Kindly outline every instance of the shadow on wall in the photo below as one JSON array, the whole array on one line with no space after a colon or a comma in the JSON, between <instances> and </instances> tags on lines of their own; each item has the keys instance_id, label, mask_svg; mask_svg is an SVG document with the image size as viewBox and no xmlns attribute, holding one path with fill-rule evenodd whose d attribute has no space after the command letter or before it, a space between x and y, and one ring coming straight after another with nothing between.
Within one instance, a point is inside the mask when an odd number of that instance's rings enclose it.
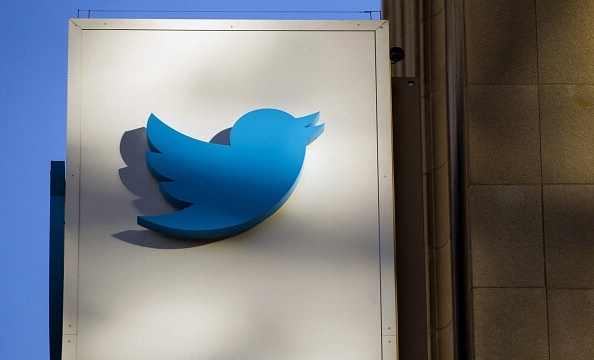
<instances>
[{"instance_id":1,"label":"shadow on wall","mask_svg":"<svg viewBox=\"0 0 594 360\"><path fill-rule=\"evenodd\" d=\"M159 190L158 181L153 178L146 164L146 152L148 148L145 127L124 132L120 144L120 153L127 167L119 169L119 176L122 183L127 189L139 197L133 204L138 211L138 215L150 215L167 213L178 210L164 200ZM111 235L118 239L135 245L160 249L179 249L200 246L213 242L177 239L158 234L149 230L128 230ZM224 134L216 136L224 138Z\"/></svg>"}]
</instances>

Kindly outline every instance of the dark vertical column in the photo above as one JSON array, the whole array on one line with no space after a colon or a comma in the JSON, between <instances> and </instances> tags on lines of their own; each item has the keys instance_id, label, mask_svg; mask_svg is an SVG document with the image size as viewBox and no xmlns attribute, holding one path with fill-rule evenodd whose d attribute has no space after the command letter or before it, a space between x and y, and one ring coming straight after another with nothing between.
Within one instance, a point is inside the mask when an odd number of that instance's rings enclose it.
<instances>
[{"instance_id":1,"label":"dark vertical column","mask_svg":"<svg viewBox=\"0 0 594 360\"><path fill-rule=\"evenodd\" d=\"M399 358L404 359L420 359L427 360L429 355L428 342L428 303L426 286L427 282L424 209L423 142L420 109L419 79L399 77L392 79L393 127L395 186L396 261L398 320L398 340Z\"/></svg>"},{"instance_id":2,"label":"dark vertical column","mask_svg":"<svg viewBox=\"0 0 594 360\"><path fill-rule=\"evenodd\" d=\"M61 359L62 345L63 298L63 277L64 255L64 221L65 199L65 161L51 161L50 184L50 216L49 281L49 332L50 360L57 360Z\"/></svg>"}]
</instances>

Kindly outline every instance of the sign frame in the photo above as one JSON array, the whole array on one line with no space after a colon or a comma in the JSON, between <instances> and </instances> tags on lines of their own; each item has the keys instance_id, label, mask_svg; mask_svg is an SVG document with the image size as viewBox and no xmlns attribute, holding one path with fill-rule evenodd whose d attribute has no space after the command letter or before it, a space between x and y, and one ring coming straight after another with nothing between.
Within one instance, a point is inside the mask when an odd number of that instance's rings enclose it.
<instances>
[{"instance_id":1,"label":"sign frame","mask_svg":"<svg viewBox=\"0 0 594 360\"><path fill-rule=\"evenodd\" d=\"M375 41L375 96L377 148L378 245L381 298L381 347L382 359L393 359L397 357L396 289L394 271L394 205L391 110L390 71L388 37L388 21L309 21L237 20L152 20L90 19L71 19L69 23L68 86L68 136L66 178L66 197L64 251L64 282L62 359L77 359L77 346L80 286L86 286L79 281L80 251L81 181L81 122L84 99L81 90L83 83L83 35L88 32L137 30L158 31L188 31L223 32L252 31L363 32L373 34Z\"/></svg>"}]
</instances>

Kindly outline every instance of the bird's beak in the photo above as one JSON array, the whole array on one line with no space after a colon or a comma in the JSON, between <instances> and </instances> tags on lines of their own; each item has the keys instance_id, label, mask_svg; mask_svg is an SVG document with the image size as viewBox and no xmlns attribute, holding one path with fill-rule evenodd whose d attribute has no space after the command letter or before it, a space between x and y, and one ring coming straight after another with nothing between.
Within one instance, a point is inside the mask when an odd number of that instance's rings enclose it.
<instances>
[{"instance_id":1,"label":"bird's beak","mask_svg":"<svg viewBox=\"0 0 594 360\"><path fill-rule=\"evenodd\" d=\"M324 130L324 124L319 125L315 125L319 118L319 112L317 112L297 119L301 126L305 127L306 143L308 145L311 143L321 135Z\"/></svg>"}]
</instances>

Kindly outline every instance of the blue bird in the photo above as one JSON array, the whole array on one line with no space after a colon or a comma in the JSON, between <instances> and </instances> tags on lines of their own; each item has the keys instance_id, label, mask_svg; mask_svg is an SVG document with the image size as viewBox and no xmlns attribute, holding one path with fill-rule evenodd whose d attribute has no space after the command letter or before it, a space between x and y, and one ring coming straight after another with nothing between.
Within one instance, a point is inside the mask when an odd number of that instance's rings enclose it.
<instances>
[{"instance_id":1,"label":"blue bird","mask_svg":"<svg viewBox=\"0 0 594 360\"><path fill-rule=\"evenodd\" d=\"M254 227L278 210L290 196L298 181L305 155L306 147L324 132L324 124L316 125L320 112L298 118L278 109L260 109L249 112L238 119L230 131L228 145L206 142L189 137L166 125L153 114L149 117L146 129L149 148L146 154L147 165L152 174L160 183L160 190L165 199L182 210L162 215L137 217L137 223L150 230L174 237L205 240L229 237Z\"/></svg>"}]
</instances>

